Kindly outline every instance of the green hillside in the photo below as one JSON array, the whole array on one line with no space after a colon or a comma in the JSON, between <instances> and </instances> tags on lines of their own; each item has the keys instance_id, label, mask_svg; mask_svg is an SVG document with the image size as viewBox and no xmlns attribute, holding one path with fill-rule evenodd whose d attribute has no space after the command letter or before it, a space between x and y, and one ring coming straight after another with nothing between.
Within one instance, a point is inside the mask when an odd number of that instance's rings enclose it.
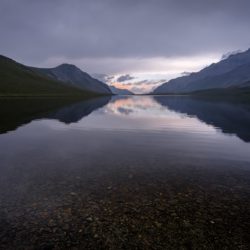
<instances>
[{"instance_id":1,"label":"green hillside","mask_svg":"<svg viewBox=\"0 0 250 250\"><path fill-rule=\"evenodd\" d=\"M32 70L28 67L16 62L13 60L6 57L0 55L0 96L70 96L74 95L89 96L96 95L95 93L86 91L70 86L66 84L49 78L45 76L43 76Z\"/></svg>"}]
</instances>

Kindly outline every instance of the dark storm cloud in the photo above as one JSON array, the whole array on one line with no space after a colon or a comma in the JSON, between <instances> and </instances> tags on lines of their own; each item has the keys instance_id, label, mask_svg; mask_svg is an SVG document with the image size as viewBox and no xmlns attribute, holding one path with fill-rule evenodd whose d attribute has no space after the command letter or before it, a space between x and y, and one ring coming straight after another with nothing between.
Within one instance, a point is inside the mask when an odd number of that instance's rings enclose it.
<instances>
[{"instance_id":1,"label":"dark storm cloud","mask_svg":"<svg viewBox=\"0 0 250 250\"><path fill-rule=\"evenodd\" d=\"M117 81L120 82L128 81L134 79L134 77L133 77L128 74L124 75L123 75L117 78Z\"/></svg>"},{"instance_id":2,"label":"dark storm cloud","mask_svg":"<svg viewBox=\"0 0 250 250\"><path fill-rule=\"evenodd\" d=\"M197 55L207 53L222 53L238 49L246 49L250 44L250 34L249 30L250 16L250 0L244 0L188 0L125 0L74 0L70 1L64 0L45 0L41 1L29 0L0 0L0 32L1 36L0 45L1 53L26 63L39 66L52 58L75 60L90 58L97 61L104 58L136 58L171 57ZM104 72L107 68L103 64Z\"/></svg>"}]
</instances>

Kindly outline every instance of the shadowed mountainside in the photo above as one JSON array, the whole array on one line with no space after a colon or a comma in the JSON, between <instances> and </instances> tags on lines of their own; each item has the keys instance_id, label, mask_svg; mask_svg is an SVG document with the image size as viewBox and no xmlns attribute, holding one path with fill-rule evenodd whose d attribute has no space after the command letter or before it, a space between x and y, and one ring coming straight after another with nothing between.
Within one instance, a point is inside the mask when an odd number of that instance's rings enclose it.
<instances>
[{"instance_id":1,"label":"shadowed mountainside","mask_svg":"<svg viewBox=\"0 0 250 250\"><path fill-rule=\"evenodd\" d=\"M30 68L4 56L0 56L0 96L93 96L97 94L95 93L81 90L81 89L70 86L68 84L61 82L55 80L37 73Z\"/></svg>"},{"instance_id":2,"label":"shadowed mountainside","mask_svg":"<svg viewBox=\"0 0 250 250\"><path fill-rule=\"evenodd\" d=\"M248 87L250 79L250 48L247 51L234 54L222 60L217 63L214 63L198 72L189 74L189 75L176 78L169 81L156 88L153 92L153 94L181 93L187 93L204 90L219 88L233 88Z\"/></svg>"},{"instance_id":3,"label":"shadowed mountainside","mask_svg":"<svg viewBox=\"0 0 250 250\"><path fill-rule=\"evenodd\" d=\"M109 88L110 88L113 94L118 95L132 95L135 94L130 91L126 89L121 89L114 86L110 86Z\"/></svg>"},{"instance_id":4,"label":"shadowed mountainside","mask_svg":"<svg viewBox=\"0 0 250 250\"><path fill-rule=\"evenodd\" d=\"M112 95L111 91L108 86L104 83L92 77L78 68L74 65L68 64L62 64L54 68L37 68L31 67L31 69L37 72L42 75L44 75L58 81L64 82L74 87L75 87L88 91L100 94Z\"/></svg>"}]
</instances>

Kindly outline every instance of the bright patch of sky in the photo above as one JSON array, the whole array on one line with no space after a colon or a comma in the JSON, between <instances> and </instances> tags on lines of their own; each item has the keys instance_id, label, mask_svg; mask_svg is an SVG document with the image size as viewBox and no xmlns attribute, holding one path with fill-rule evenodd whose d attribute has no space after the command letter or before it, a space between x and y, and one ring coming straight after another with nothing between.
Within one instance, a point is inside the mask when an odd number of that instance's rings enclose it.
<instances>
[{"instance_id":1,"label":"bright patch of sky","mask_svg":"<svg viewBox=\"0 0 250 250\"><path fill-rule=\"evenodd\" d=\"M133 92L138 94L145 93L149 92L163 83L171 79L181 76L189 74L189 72L195 72L211 64L220 60L221 55L217 54L212 55L198 56L191 57L163 58L138 59L136 60L133 59L133 63L135 60L138 64L138 68L133 69L128 63L126 68L130 68L131 71L119 73L111 74L93 74L93 76L109 84L122 89L127 89Z\"/></svg>"}]
</instances>

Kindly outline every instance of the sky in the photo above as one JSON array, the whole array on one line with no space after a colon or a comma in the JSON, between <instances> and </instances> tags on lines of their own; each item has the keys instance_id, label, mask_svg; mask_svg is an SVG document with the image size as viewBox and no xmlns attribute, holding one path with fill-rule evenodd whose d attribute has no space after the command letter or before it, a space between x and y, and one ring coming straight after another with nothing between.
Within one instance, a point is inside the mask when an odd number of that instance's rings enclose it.
<instances>
[{"instance_id":1,"label":"sky","mask_svg":"<svg viewBox=\"0 0 250 250\"><path fill-rule=\"evenodd\" d=\"M206 66L221 59L224 54L238 50L247 50L250 46L250 34L249 30L250 18L250 0L118 0L45 0L41 1L31 0L0 0L0 54L10 57L24 64L40 67L53 67L63 63L70 63L74 64L83 70L113 85L129 89L137 93L145 92L172 78L191 72L197 71Z\"/></svg>"}]
</instances>

